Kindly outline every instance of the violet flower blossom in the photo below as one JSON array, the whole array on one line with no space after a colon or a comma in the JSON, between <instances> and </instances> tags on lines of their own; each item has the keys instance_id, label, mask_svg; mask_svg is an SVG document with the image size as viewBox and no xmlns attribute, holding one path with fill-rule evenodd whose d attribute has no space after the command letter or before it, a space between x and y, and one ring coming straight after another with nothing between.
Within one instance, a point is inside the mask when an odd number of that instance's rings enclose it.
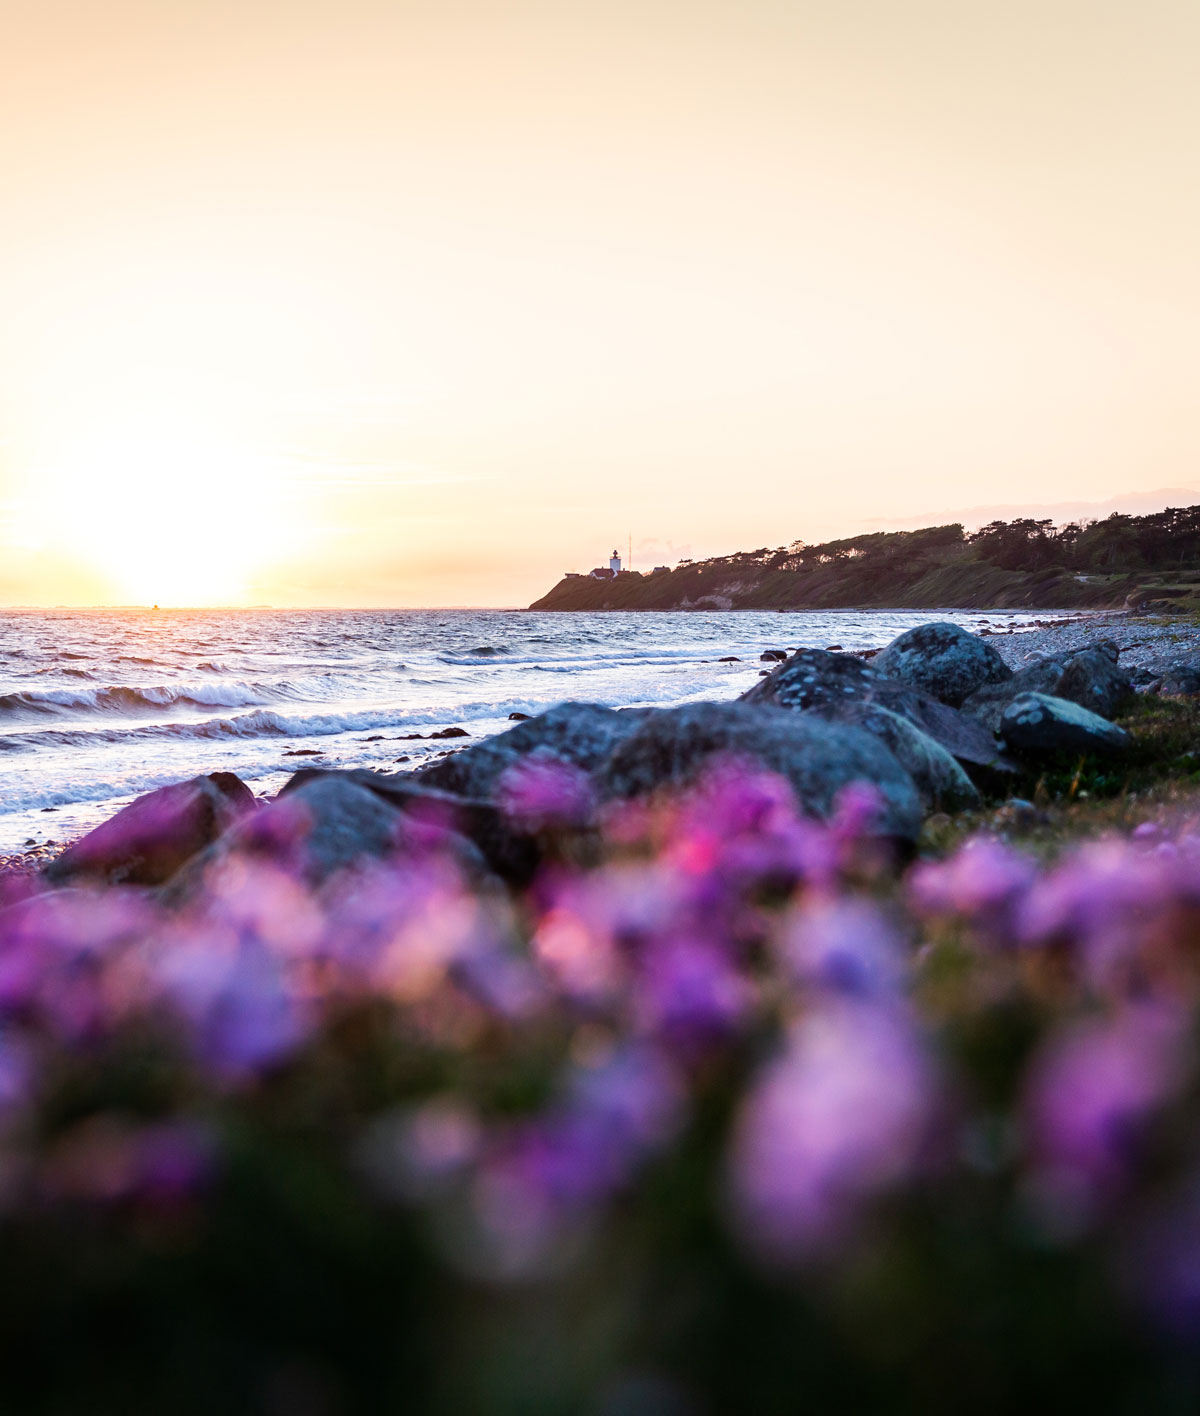
<instances>
[{"instance_id":1,"label":"violet flower blossom","mask_svg":"<svg viewBox=\"0 0 1200 1416\"><path fill-rule=\"evenodd\" d=\"M862 898L818 896L808 898L793 910L782 932L779 947L784 965L795 982L835 994L878 1000L895 997L904 975L904 955L899 936L876 905Z\"/></svg>"},{"instance_id":2,"label":"violet flower blossom","mask_svg":"<svg viewBox=\"0 0 1200 1416\"><path fill-rule=\"evenodd\" d=\"M496 1147L481 1165L472 1190L474 1216L485 1250L484 1258L492 1275L509 1279L530 1276L571 1252L571 1236L588 1223L596 1207L632 1182L639 1168L673 1139L683 1120L684 1091L672 1067L651 1047L627 1044L592 1065L578 1065L569 1072L560 1098L545 1114L498 1136Z\"/></svg>"},{"instance_id":3,"label":"violet flower blossom","mask_svg":"<svg viewBox=\"0 0 1200 1416\"><path fill-rule=\"evenodd\" d=\"M749 982L731 963L728 952L703 939L676 937L651 946L640 961L633 999L634 1014L642 1029L689 1054L702 1049L734 1033L746 1015L753 997Z\"/></svg>"},{"instance_id":4,"label":"violet flower blossom","mask_svg":"<svg viewBox=\"0 0 1200 1416\"><path fill-rule=\"evenodd\" d=\"M1054 870L1034 882L1019 911L1016 925L1023 943L1035 945L1062 943L1072 948L1090 985L1102 990L1122 989L1135 980L1130 973L1141 955L1165 930L1173 904L1180 899L1181 871L1160 856L1133 850L1120 841L1111 839L1087 844L1064 859Z\"/></svg>"},{"instance_id":5,"label":"violet flower blossom","mask_svg":"<svg viewBox=\"0 0 1200 1416\"><path fill-rule=\"evenodd\" d=\"M198 1057L217 1079L235 1082L281 1062L307 1041L313 1022L311 1010L288 983L281 962L259 944L242 942L213 928L180 930L157 961L154 978L160 994L187 1024L187 1038Z\"/></svg>"},{"instance_id":6,"label":"violet flower blossom","mask_svg":"<svg viewBox=\"0 0 1200 1416\"><path fill-rule=\"evenodd\" d=\"M933 1066L912 1024L899 1010L839 1001L801 1020L783 1056L764 1069L743 1103L731 1146L731 1187L735 1219L749 1246L769 1262L798 1262L826 1254L847 1238L869 1200L909 1178L916 1167L936 1097Z\"/></svg>"},{"instance_id":7,"label":"violet flower blossom","mask_svg":"<svg viewBox=\"0 0 1200 1416\"><path fill-rule=\"evenodd\" d=\"M1015 944L1016 918L1026 896L1037 876L1033 860L988 837L973 838L945 861L921 863L910 872L907 884L908 901L919 915L929 920L944 919L959 921L971 928L980 938L995 945Z\"/></svg>"},{"instance_id":8,"label":"violet flower blossom","mask_svg":"<svg viewBox=\"0 0 1200 1416\"><path fill-rule=\"evenodd\" d=\"M553 756L533 752L507 769L499 780L496 796L501 809L510 820L521 829L534 832L555 828L579 827L588 824L597 806L595 790L589 775L577 766Z\"/></svg>"},{"instance_id":9,"label":"violet flower blossom","mask_svg":"<svg viewBox=\"0 0 1200 1416\"><path fill-rule=\"evenodd\" d=\"M1038 1195L1051 1220L1073 1210L1075 1227L1086 1223L1097 1205L1116 1191L1134 1166L1141 1134L1152 1114L1178 1090L1185 1077L1185 1050L1179 1020L1160 1010L1144 1007L1127 1010L1115 1018L1078 1023L1052 1035L1032 1063L1026 1084L1024 1108Z\"/></svg>"}]
</instances>

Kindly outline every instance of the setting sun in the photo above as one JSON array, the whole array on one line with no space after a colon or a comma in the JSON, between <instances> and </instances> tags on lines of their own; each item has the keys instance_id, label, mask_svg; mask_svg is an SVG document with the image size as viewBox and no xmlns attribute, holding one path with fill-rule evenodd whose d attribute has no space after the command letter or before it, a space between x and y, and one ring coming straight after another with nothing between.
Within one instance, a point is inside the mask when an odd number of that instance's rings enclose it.
<instances>
[{"instance_id":1,"label":"setting sun","mask_svg":"<svg viewBox=\"0 0 1200 1416\"><path fill-rule=\"evenodd\" d=\"M195 412L161 405L133 407L79 423L70 439L60 439L38 463L18 504L19 521L36 538L35 528L51 528L55 547L98 574L111 589L111 596L122 603L197 606L242 603L250 591L254 575L290 545L280 466L228 432L221 434Z\"/></svg>"}]
</instances>

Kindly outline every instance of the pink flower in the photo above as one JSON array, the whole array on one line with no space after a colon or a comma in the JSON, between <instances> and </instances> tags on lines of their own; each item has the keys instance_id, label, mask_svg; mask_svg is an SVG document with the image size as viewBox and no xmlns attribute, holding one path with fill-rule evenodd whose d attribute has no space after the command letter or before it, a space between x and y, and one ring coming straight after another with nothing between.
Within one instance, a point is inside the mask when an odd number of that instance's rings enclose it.
<instances>
[{"instance_id":1,"label":"pink flower","mask_svg":"<svg viewBox=\"0 0 1200 1416\"><path fill-rule=\"evenodd\" d=\"M1075 1024L1053 1035L1034 1060L1027 1080L1024 1106L1032 1158L1038 1172L1037 1187L1044 1202L1060 1209L1070 1205L1084 1221L1095 1204L1118 1187L1127 1177L1137 1157L1139 1141L1152 1114L1180 1087L1184 1077L1184 1049L1180 1026L1172 1016L1142 1006L1114 1018Z\"/></svg>"},{"instance_id":2,"label":"pink flower","mask_svg":"<svg viewBox=\"0 0 1200 1416\"><path fill-rule=\"evenodd\" d=\"M503 773L497 786L497 800L502 811L520 828L530 831L583 826L591 819L596 807L595 792L589 775L577 766L554 757L534 752L519 760Z\"/></svg>"},{"instance_id":3,"label":"pink flower","mask_svg":"<svg viewBox=\"0 0 1200 1416\"><path fill-rule=\"evenodd\" d=\"M702 939L673 938L651 948L642 961L633 1000L635 1014L645 1030L688 1051L720 1040L736 1030L745 1016L751 1000L750 986L730 962L729 953Z\"/></svg>"},{"instance_id":4,"label":"pink flower","mask_svg":"<svg viewBox=\"0 0 1200 1416\"><path fill-rule=\"evenodd\" d=\"M797 1261L826 1252L845 1237L869 1200L904 1181L916 1167L933 1104L935 1076L924 1048L908 1019L896 1011L855 1003L838 1003L802 1020L783 1055L757 1079L742 1107L733 1140L731 1180L735 1217L750 1246L771 1262Z\"/></svg>"},{"instance_id":5,"label":"pink flower","mask_svg":"<svg viewBox=\"0 0 1200 1416\"><path fill-rule=\"evenodd\" d=\"M821 896L807 899L792 912L783 935L780 951L789 972L797 982L831 992L866 998L881 998L894 995L904 974L904 954L899 937L876 905L860 898Z\"/></svg>"},{"instance_id":6,"label":"pink flower","mask_svg":"<svg viewBox=\"0 0 1200 1416\"><path fill-rule=\"evenodd\" d=\"M1037 875L1032 860L985 836L972 839L945 862L925 863L916 866L908 877L908 898L918 914L930 919L960 920L990 942L1007 945L1015 943L1015 917Z\"/></svg>"}]
</instances>

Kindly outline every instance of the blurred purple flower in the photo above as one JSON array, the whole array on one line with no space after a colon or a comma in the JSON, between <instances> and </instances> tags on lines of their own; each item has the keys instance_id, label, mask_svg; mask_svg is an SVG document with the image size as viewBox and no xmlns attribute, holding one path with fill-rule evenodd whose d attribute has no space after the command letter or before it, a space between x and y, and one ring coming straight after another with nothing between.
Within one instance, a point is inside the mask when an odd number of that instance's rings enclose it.
<instances>
[{"instance_id":1,"label":"blurred purple flower","mask_svg":"<svg viewBox=\"0 0 1200 1416\"><path fill-rule=\"evenodd\" d=\"M374 1191L383 1198L417 1200L437 1197L456 1181L478 1157L484 1134L478 1117L460 1099L447 1095L434 1097L418 1105L377 1118L366 1128L355 1149L357 1164Z\"/></svg>"},{"instance_id":2,"label":"blurred purple flower","mask_svg":"<svg viewBox=\"0 0 1200 1416\"><path fill-rule=\"evenodd\" d=\"M640 1165L672 1141L682 1121L684 1093L675 1071L657 1051L645 1046L626 1044L593 1063L573 1067L558 1101L542 1116L512 1130L483 1162L474 1189L474 1212L487 1253L485 1266L498 1276L523 1277L565 1258L574 1231L589 1218L595 1206L632 1182Z\"/></svg>"},{"instance_id":3,"label":"blurred purple flower","mask_svg":"<svg viewBox=\"0 0 1200 1416\"><path fill-rule=\"evenodd\" d=\"M596 807L596 795L589 774L573 764L534 752L515 763L504 772L497 787L497 800L501 809L514 824L527 831L584 826L592 817Z\"/></svg>"},{"instance_id":4,"label":"blurred purple flower","mask_svg":"<svg viewBox=\"0 0 1200 1416\"><path fill-rule=\"evenodd\" d=\"M585 873L558 875L534 930L533 947L535 955L557 987L574 1000L590 1005L613 1000L626 977L629 963L647 948L651 941L678 927L685 910L685 879L658 864L620 864Z\"/></svg>"},{"instance_id":5,"label":"blurred purple flower","mask_svg":"<svg viewBox=\"0 0 1200 1416\"><path fill-rule=\"evenodd\" d=\"M211 1128L200 1122L178 1117L153 1125L143 1127L137 1137L136 1188L140 1194L160 1202L181 1200L197 1192L211 1182L217 1163L217 1142Z\"/></svg>"},{"instance_id":6,"label":"blurred purple flower","mask_svg":"<svg viewBox=\"0 0 1200 1416\"><path fill-rule=\"evenodd\" d=\"M29 1100L36 1082L35 1056L27 1038L19 1034L13 1029L0 1030L0 1120L23 1106Z\"/></svg>"},{"instance_id":7,"label":"blurred purple flower","mask_svg":"<svg viewBox=\"0 0 1200 1416\"><path fill-rule=\"evenodd\" d=\"M470 996L497 1016L513 1021L526 1020L543 1005L545 995L542 977L527 958L502 948L481 948L461 955L451 963L449 977Z\"/></svg>"},{"instance_id":8,"label":"blurred purple flower","mask_svg":"<svg viewBox=\"0 0 1200 1416\"><path fill-rule=\"evenodd\" d=\"M1036 877L1034 861L989 837L973 838L946 861L921 863L908 876L907 889L910 904L919 915L927 919L950 919L964 922L985 940L997 944L1015 944L1015 917Z\"/></svg>"},{"instance_id":9,"label":"blurred purple flower","mask_svg":"<svg viewBox=\"0 0 1200 1416\"><path fill-rule=\"evenodd\" d=\"M1180 874L1171 861L1132 849L1124 842L1112 839L1091 843L1072 853L1048 874L1035 881L1019 911L1017 926L1022 942L1035 945L1066 944L1075 949L1090 984L1105 989L1131 982L1128 968L1135 963L1141 950L1161 931L1172 903L1179 898Z\"/></svg>"},{"instance_id":10,"label":"blurred purple flower","mask_svg":"<svg viewBox=\"0 0 1200 1416\"><path fill-rule=\"evenodd\" d=\"M173 1203L189 1197L210 1182L216 1165L216 1139L208 1125L182 1117L145 1125L120 1114L100 1113L77 1124L57 1139L48 1154L44 1170L44 1188L49 1197L111 1203L137 1199Z\"/></svg>"},{"instance_id":11,"label":"blurred purple flower","mask_svg":"<svg viewBox=\"0 0 1200 1416\"><path fill-rule=\"evenodd\" d=\"M643 1029L685 1050L701 1048L734 1032L745 1016L752 997L749 982L732 965L727 952L704 940L676 937L650 947L641 962L633 1000L635 1014Z\"/></svg>"},{"instance_id":12,"label":"blurred purple flower","mask_svg":"<svg viewBox=\"0 0 1200 1416\"><path fill-rule=\"evenodd\" d=\"M881 817L884 807L884 801L878 789L868 781L851 782L838 793L831 825L832 831L839 840L853 842L871 833Z\"/></svg>"},{"instance_id":13,"label":"blurred purple flower","mask_svg":"<svg viewBox=\"0 0 1200 1416\"><path fill-rule=\"evenodd\" d=\"M830 992L870 999L881 999L895 995L904 973L904 953L897 934L876 905L864 899L840 896L811 896L793 911L781 936L781 956L790 974L797 982Z\"/></svg>"},{"instance_id":14,"label":"blurred purple flower","mask_svg":"<svg viewBox=\"0 0 1200 1416\"><path fill-rule=\"evenodd\" d=\"M845 1238L867 1200L904 1180L916 1165L934 1102L935 1078L926 1050L907 1018L895 1010L842 1002L821 1009L799 1023L786 1053L760 1075L743 1104L734 1135L731 1162L732 1195L736 1219L750 1246L769 1262L797 1261L827 1252Z\"/></svg>"},{"instance_id":15,"label":"blurred purple flower","mask_svg":"<svg viewBox=\"0 0 1200 1416\"><path fill-rule=\"evenodd\" d=\"M213 929L177 935L157 962L155 980L163 995L188 1024L191 1044L200 1059L218 1079L237 1080L280 1062L307 1039L312 1021L308 1009L286 982L280 962L260 946L234 943Z\"/></svg>"},{"instance_id":16,"label":"blurred purple flower","mask_svg":"<svg viewBox=\"0 0 1200 1416\"><path fill-rule=\"evenodd\" d=\"M794 792L788 782L778 775L765 771L752 759L743 760L725 758L717 761L707 772L699 784L682 802L679 825L685 832L701 825L710 831L717 828L721 836L732 837L749 833L764 835L796 817Z\"/></svg>"},{"instance_id":17,"label":"blurred purple flower","mask_svg":"<svg viewBox=\"0 0 1200 1416\"><path fill-rule=\"evenodd\" d=\"M1085 1223L1093 1206L1124 1180L1137 1155L1139 1139L1150 1116L1183 1084L1186 1058L1179 1021L1167 1014L1144 1007L1117 1016L1076 1024L1054 1033L1033 1061L1026 1083L1024 1107L1038 1195L1043 1207L1059 1211L1074 1210L1078 1222Z\"/></svg>"},{"instance_id":18,"label":"blurred purple flower","mask_svg":"<svg viewBox=\"0 0 1200 1416\"><path fill-rule=\"evenodd\" d=\"M763 771L757 763L725 759L712 768L696 790L683 799L663 856L664 864L673 864L692 876L708 875L727 907L749 892L765 887L787 892L800 883L824 885L832 882L841 860L843 844L828 824L799 815L791 786L781 776Z\"/></svg>"}]
</instances>

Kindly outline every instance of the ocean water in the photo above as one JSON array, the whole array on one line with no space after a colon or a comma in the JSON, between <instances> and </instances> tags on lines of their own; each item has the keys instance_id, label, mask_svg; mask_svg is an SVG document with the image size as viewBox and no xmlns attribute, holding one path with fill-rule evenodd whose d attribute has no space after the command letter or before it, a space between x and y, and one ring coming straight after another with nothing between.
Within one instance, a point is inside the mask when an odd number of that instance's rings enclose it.
<instances>
[{"instance_id":1,"label":"ocean water","mask_svg":"<svg viewBox=\"0 0 1200 1416\"><path fill-rule=\"evenodd\" d=\"M970 626L1027 626L1029 615L928 611L547 614L516 611L281 611L0 610L0 853L71 839L141 792L203 772L233 770L262 795L273 793L301 765L360 766L391 771L412 769L456 744L407 738L458 725L476 739L504 729L512 712L535 713L572 698L619 707L735 698L757 679L763 649L841 646L848 650L882 646L903 629L939 617Z\"/></svg>"}]
</instances>

